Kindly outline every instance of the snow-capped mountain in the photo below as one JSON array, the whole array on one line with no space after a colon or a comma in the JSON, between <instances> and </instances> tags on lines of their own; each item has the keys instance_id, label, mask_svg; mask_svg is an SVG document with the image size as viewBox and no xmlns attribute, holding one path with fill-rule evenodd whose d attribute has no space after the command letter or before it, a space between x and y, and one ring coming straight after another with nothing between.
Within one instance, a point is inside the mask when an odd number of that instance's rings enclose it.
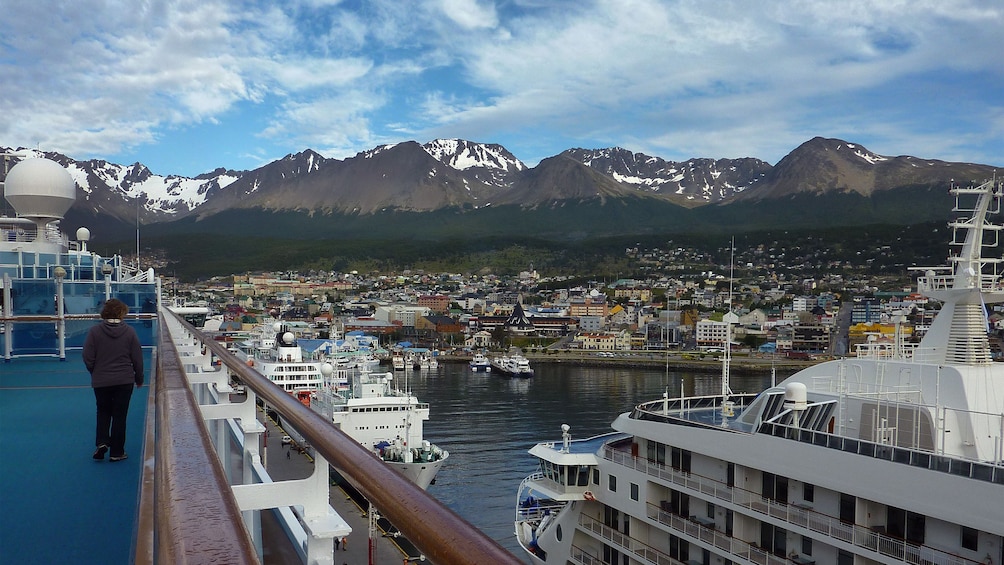
<instances>
[{"instance_id":1,"label":"snow-capped mountain","mask_svg":"<svg viewBox=\"0 0 1004 565\"><path fill-rule=\"evenodd\" d=\"M526 165L500 145L476 143L458 139L438 139L427 143L422 146L432 157L457 170L464 171L465 175L491 186L502 188L511 186L519 172L526 170Z\"/></svg>"},{"instance_id":2,"label":"snow-capped mountain","mask_svg":"<svg viewBox=\"0 0 1004 565\"><path fill-rule=\"evenodd\" d=\"M105 215L134 222L138 213L143 223L166 221L184 216L202 205L215 194L240 178L245 173L221 169L192 178L172 175L166 176L154 174L143 164L120 165L101 160L77 161L58 153L20 148L16 150L2 150L15 155L10 165L19 160L33 158L47 158L60 163L67 169L78 188L76 209L85 209L97 215Z\"/></svg>"},{"instance_id":3,"label":"snow-capped mountain","mask_svg":"<svg viewBox=\"0 0 1004 565\"><path fill-rule=\"evenodd\" d=\"M77 161L60 154L19 149L13 159L44 156L65 165L78 185L78 201L67 215L82 224L114 218L127 225L163 224L191 216L202 219L224 212L239 214L244 210L304 214L304 225L314 218L398 212L421 213L450 209L465 212L492 206L514 206L521 210L558 209L572 203L581 210L591 206L630 205L654 214L652 222L661 221L655 212L667 206L691 208L714 204L786 198L796 195L855 194L868 199L877 191L916 187L939 192L951 179L984 180L994 171L989 166L877 155L858 145L835 139L816 138L801 145L774 166L757 159L695 159L673 162L620 148L596 149L571 149L529 168L502 146L455 139L439 139L423 144L411 141L376 147L346 159L328 159L309 149L285 157L251 171L216 170L194 178L155 175L144 164L118 165L101 160ZM596 227L596 219L583 219L582 228ZM11 213L7 206L0 213Z\"/></svg>"},{"instance_id":4,"label":"snow-capped mountain","mask_svg":"<svg viewBox=\"0 0 1004 565\"><path fill-rule=\"evenodd\" d=\"M679 201L692 201L696 204L712 203L724 200L757 184L772 167L767 163L755 158L727 159L712 159L704 158L692 159L685 162L673 162L640 153L634 153L619 147L604 149L567 149L563 154L606 174L623 184L644 192L667 196Z\"/></svg>"}]
</instances>

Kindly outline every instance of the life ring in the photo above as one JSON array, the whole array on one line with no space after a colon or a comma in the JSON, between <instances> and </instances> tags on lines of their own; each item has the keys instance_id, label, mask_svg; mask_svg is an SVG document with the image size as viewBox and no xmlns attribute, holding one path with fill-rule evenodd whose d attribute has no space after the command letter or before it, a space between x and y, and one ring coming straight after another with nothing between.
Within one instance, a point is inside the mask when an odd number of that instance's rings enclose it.
<instances>
[{"instance_id":1,"label":"life ring","mask_svg":"<svg viewBox=\"0 0 1004 565\"><path fill-rule=\"evenodd\" d=\"M584 499L588 501L593 501L596 499L591 491L585 491L583 494Z\"/></svg>"},{"instance_id":2,"label":"life ring","mask_svg":"<svg viewBox=\"0 0 1004 565\"><path fill-rule=\"evenodd\" d=\"M254 367L254 361L250 359L246 361L246 363L248 367Z\"/></svg>"}]
</instances>

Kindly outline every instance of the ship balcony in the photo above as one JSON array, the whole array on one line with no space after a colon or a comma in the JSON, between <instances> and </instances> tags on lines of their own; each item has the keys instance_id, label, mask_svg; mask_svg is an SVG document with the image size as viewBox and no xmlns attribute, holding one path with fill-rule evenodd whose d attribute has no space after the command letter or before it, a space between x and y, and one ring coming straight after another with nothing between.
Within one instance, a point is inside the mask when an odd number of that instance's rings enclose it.
<instances>
[{"instance_id":1,"label":"ship balcony","mask_svg":"<svg viewBox=\"0 0 1004 565\"><path fill-rule=\"evenodd\" d=\"M812 537L823 543L836 539L856 547L866 555L871 552L871 559L892 558L909 563L941 563L955 565L976 565L980 563L929 546L909 544L902 539L879 532L866 525L844 523L836 518L796 504L789 504L766 498L760 493L744 490L713 479L660 464L611 447L605 447L602 454L604 459L621 466L641 472L678 488L683 492L704 500L711 500L753 516L759 520L775 522L791 531ZM676 515L663 509L661 504L649 503L648 517L703 543L713 543L714 547L730 551L733 555L759 563L772 563L755 557L761 550L755 547L747 549L742 540L736 540L695 519ZM730 545L726 545L721 536L728 538Z\"/></svg>"}]
</instances>

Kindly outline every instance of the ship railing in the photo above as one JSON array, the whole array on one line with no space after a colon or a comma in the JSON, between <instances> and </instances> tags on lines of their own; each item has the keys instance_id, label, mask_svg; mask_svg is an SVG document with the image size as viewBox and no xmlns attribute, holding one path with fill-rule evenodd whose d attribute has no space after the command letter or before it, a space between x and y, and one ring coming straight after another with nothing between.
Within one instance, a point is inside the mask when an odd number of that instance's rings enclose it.
<instances>
[{"instance_id":1,"label":"ship railing","mask_svg":"<svg viewBox=\"0 0 1004 565\"><path fill-rule=\"evenodd\" d=\"M879 443L771 422L763 422L758 431L772 436L856 454L973 479L1004 485L1004 465L989 463L960 456L940 455L931 451ZM987 416L1000 418L1000 415L987 414Z\"/></svg>"},{"instance_id":2,"label":"ship railing","mask_svg":"<svg viewBox=\"0 0 1004 565\"><path fill-rule=\"evenodd\" d=\"M651 421L661 421L684 420L690 423L704 424L710 426L721 427L721 409L726 401L721 395L706 395L702 396L667 398L646 402L636 406L631 415L631 419L639 419ZM758 395L751 393L731 394L727 400L732 403L732 409L739 413ZM697 416L712 416L714 420L707 421ZM730 418L730 422L736 422Z\"/></svg>"},{"instance_id":3,"label":"ship railing","mask_svg":"<svg viewBox=\"0 0 1004 565\"><path fill-rule=\"evenodd\" d=\"M570 560L581 565L607 565L607 562L587 551L573 544L570 551ZM673 564L679 563L674 561Z\"/></svg>"},{"instance_id":4,"label":"ship railing","mask_svg":"<svg viewBox=\"0 0 1004 565\"><path fill-rule=\"evenodd\" d=\"M934 291L950 290L954 287L956 279L954 274L946 275L922 276L918 278L917 284L918 292L923 293ZM1004 289L1000 276L991 274L980 274L977 283L981 292L986 293L1001 293Z\"/></svg>"},{"instance_id":5,"label":"ship railing","mask_svg":"<svg viewBox=\"0 0 1004 565\"><path fill-rule=\"evenodd\" d=\"M882 553L881 549L896 548L903 544L903 540L873 530L866 526L849 524L831 516L814 511L806 503L790 504L763 497L761 493L749 491L706 477L635 456L605 445L601 453L603 458L612 462L644 473L696 493L741 507L792 525L808 529L862 548ZM899 554L893 555L912 563L947 563L955 565L978 565L978 562L926 546L906 544ZM922 556L935 556L931 561L909 561L914 554ZM693 527L679 521L680 531L691 532ZM660 506L650 503L656 511L665 512ZM741 553L733 551L737 556Z\"/></svg>"},{"instance_id":6,"label":"ship railing","mask_svg":"<svg viewBox=\"0 0 1004 565\"><path fill-rule=\"evenodd\" d=\"M318 461L325 461L353 486L422 553L432 562L442 565L459 565L473 562L519 565L522 561L404 476L387 465L378 457L332 424L329 419L306 406L230 353L225 346L197 330L178 316L165 309L161 314L173 316L205 351L221 362L228 378L236 380L246 386L249 395L266 402L268 409L279 413L284 425L298 432L312 448ZM185 533L183 540L188 547L212 547L217 530L198 530ZM218 458L214 463L183 462L190 472L203 474L221 465ZM205 509L189 509L188 522L195 526L199 521L191 516L203 516ZM187 452L185 447L160 446L158 441L158 449L177 449L179 457ZM242 563L237 560L231 561L224 557L215 562ZM180 558L159 561L169 563L181 562ZM208 435L200 420L201 435ZM323 473L323 484L328 485L327 473ZM183 496L158 500L179 500ZM174 537L169 530L161 535ZM238 519L235 528L243 528ZM224 534L229 538L238 534Z\"/></svg>"}]
</instances>

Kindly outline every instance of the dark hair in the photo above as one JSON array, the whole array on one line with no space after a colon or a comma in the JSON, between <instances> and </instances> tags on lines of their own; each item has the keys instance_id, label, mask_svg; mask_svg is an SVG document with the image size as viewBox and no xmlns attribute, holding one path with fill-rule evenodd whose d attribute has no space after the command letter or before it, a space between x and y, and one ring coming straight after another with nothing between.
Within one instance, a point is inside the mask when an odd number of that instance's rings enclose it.
<instances>
[{"instance_id":1,"label":"dark hair","mask_svg":"<svg viewBox=\"0 0 1004 565\"><path fill-rule=\"evenodd\" d=\"M111 298L105 302L100 315L102 319L124 319L128 312L128 306L119 299Z\"/></svg>"}]
</instances>

